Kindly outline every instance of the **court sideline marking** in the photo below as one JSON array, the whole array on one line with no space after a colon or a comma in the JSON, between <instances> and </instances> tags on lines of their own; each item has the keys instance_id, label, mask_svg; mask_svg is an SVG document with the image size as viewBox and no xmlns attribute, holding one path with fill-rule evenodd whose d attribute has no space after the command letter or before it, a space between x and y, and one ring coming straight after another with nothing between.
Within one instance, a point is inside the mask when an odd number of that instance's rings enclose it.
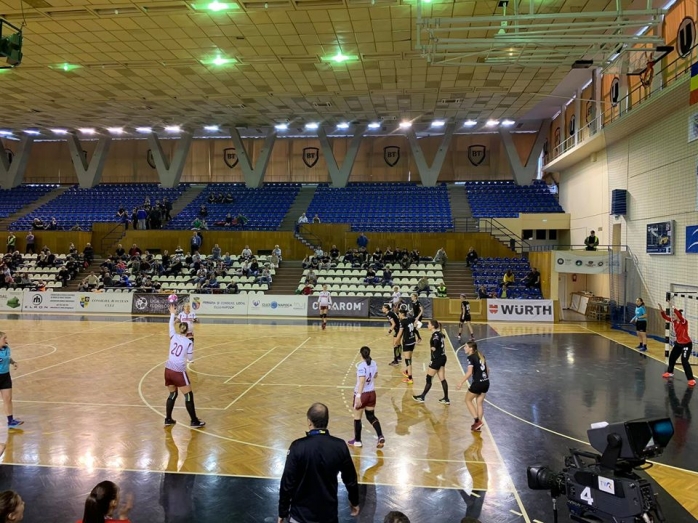
<instances>
[{"instance_id":1,"label":"court sideline marking","mask_svg":"<svg viewBox=\"0 0 698 523\"><path fill-rule=\"evenodd\" d=\"M512 491L521 512L521 515L524 519L526 523L531 523L531 519L530 519L519 495L512 477L508 470L508 468L502 456L498 446L489 428L488 424L484 423L484 427L492 442L495 452L505 471L510 483L512 486ZM465 371L460 363L457 353L451 340L449 335L444 336L449 344L454 355L457 364L461 371L462 375L465 375Z\"/></svg>"}]
</instances>

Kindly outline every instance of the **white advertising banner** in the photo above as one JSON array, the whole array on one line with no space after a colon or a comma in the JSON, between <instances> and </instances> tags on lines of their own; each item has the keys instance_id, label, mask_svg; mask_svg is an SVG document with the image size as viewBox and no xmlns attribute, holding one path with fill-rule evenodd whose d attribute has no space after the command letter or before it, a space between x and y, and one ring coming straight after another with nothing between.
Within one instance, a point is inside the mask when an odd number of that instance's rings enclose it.
<instances>
[{"instance_id":1,"label":"white advertising banner","mask_svg":"<svg viewBox=\"0 0 698 523\"><path fill-rule=\"evenodd\" d=\"M621 260L624 253L621 252L610 254L606 252L601 253L592 251L553 251L555 267L556 272L561 273L592 274L600 274L612 272L618 274L621 270Z\"/></svg>"},{"instance_id":2,"label":"white advertising banner","mask_svg":"<svg viewBox=\"0 0 698 523\"><path fill-rule=\"evenodd\" d=\"M509 300L487 299L487 321L508 321L531 322L553 322L553 300Z\"/></svg>"},{"instance_id":3,"label":"white advertising banner","mask_svg":"<svg viewBox=\"0 0 698 523\"><path fill-rule=\"evenodd\" d=\"M132 293L101 293L97 292L93 293L88 292L86 293L75 293L75 312L88 313L126 313L130 314L132 310Z\"/></svg>"},{"instance_id":4,"label":"white advertising banner","mask_svg":"<svg viewBox=\"0 0 698 523\"><path fill-rule=\"evenodd\" d=\"M248 313L248 302L251 297L247 295L223 294L191 294L189 300L192 308L198 316L215 315L227 315L246 316Z\"/></svg>"},{"instance_id":5,"label":"white advertising banner","mask_svg":"<svg viewBox=\"0 0 698 523\"><path fill-rule=\"evenodd\" d=\"M13 311L13 310L17 312L21 311L22 304L24 295L23 291L9 291L4 289L0 291L0 310L5 311Z\"/></svg>"},{"instance_id":6,"label":"white advertising banner","mask_svg":"<svg viewBox=\"0 0 698 523\"><path fill-rule=\"evenodd\" d=\"M268 295L253 295L248 297L249 301L247 310L249 315L275 316L307 316L308 297L304 295L278 296Z\"/></svg>"},{"instance_id":7,"label":"white advertising banner","mask_svg":"<svg viewBox=\"0 0 698 523\"><path fill-rule=\"evenodd\" d=\"M74 312L76 308L76 293L62 292L46 292L24 291L24 296L22 306L22 312Z\"/></svg>"}]
</instances>

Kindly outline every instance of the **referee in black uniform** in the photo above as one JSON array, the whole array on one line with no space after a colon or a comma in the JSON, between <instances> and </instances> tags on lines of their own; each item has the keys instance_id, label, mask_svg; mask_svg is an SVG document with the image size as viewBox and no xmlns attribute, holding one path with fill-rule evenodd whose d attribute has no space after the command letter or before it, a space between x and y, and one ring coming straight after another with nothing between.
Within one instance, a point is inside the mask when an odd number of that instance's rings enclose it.
<instances>
[{"instance_id":1,"label":"referee in black uniform","mask_svg":"<svg viewBox=\"0 0 698 523\"><path fill-rule=\"evenodd\" d=\"M306 437L295 440L289 449L283 474L281 479L279 496L278 523L338 523L338 473L347 488L352 517L359 515L359 490L356 470L347 446L343 440L330 435L327 429L329 418L328 408L324 404L316 403L308 409L307 418L309 430Z\"/></svg>"},{"instance_id":2,"label":"referee in black uniform","mask_svg":"<svg viewBox=\"0 0 698 523\"><path fill-rule=\"evenodd\" d=\"M418 343L422 341L422 339L418 329L418 325L420 325L422 321L423 313L423 308L417 293L412 293L411 298L412 314L414 318L415 326L415 335L418 341L416 342Z\"/></svg>"}]
</instances>

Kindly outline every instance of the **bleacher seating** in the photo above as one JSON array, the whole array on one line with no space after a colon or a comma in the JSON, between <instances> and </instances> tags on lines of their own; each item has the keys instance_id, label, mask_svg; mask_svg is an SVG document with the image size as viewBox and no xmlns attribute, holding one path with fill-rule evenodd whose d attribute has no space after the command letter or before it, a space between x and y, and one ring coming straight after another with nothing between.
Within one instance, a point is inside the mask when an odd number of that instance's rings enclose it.
<instances>
[{"instance_id":1,"label":"bleacher seating","mask_svg":"<svg viewBox=\"0 0 698 523\"><path fill-rule=\"evenodd\" d=\"M554 195L550 191L546 183L541 180L535 180L530 186L520 186L511 181L494 181L466 182L465 187L470 207L474 218L516 218L521 213L560 213L564 212Z\"/></svg>"},{"instance_id":2,"label":"bleacher seating","mask_svg":"<svg viewBox=\"0 0 698 523\"><path fill-rule=\"evenodd\" d=\"M315 270L319 282L314 287L313 295L318 296L324 283L328 285L328 290L337 296L372 296L388 298L392 296L394 286L398 286L404 298L407 299L414 290L420 278L424 275L428 277L431 290L429 297L433 298L437 297L436 288L443 280L442 266L433 262L421 262L413 265L407 270L402 270L399 264L388 264L393 272L393 286L388 286L365 284L366 271L362 269L353 269L351 264L342 262L340 257L340 261L334 269ZM305 287L305 278L310 270L305 269L298 286L298 292Z\"/></svg>"},{"instance_id":3,"label":"bleacher seating","mask_svg":"<svg viewBox=\"0 0 698 523\"><path fill-rule=\"evenodd\" d=\"M447 188L444 183L434 187L427 187L406 183L353 183L343 188L335 188L323 183L319 186L307 211L308 220L312 220L316 213L323 223L350 223L353 231L402 231L445 232L454 228Z\"/></svg>"},{"instance_id":4,"label":"bleacher seating","mask_svg":"<svg viewBox=\"0 0 698 523\"><path fill-rule=\"evenodd\" d=\"M57 280L57 275L60 269L58 266L50 267L37 267L38 254L23 254L23 264L14 271L13 276L18 280L23 274L27 274L29 279L33 282L38 282L42 280L46 283L47 290L60 289L62 286L62 282ZM67 254L57 254L56 259L65 262Z\"/></svg>"},{"instance_id":5,"label":"bleacher seating","mask_svg":"<svg viewBox=\"0 0 698 523\"><path fill-rule=\"evenodd\" d=\"M480 258L472 268L473 277L476 288L478 288L483 284L489 293L496 292L503 279L505 272L510 268L515 275L515 283L508 285L507 299L514 299L518 298L525 299L538 299L542 298L540 289L534 288L528 288L523 284L523 280L531 269L528 260L521 258Z\"/></svg>"},{"instance_id":6,"label":"bleacher seating","mask_svg":"<svg viewBox=\"0 0 698 523\"><path fill-rule=\"evenodd\" d=\"M209 230L223 230L232 228L213 225L218 221L223 221L228 213L235 217L242 214L249 220L243 228L247 230L277 230L295 199L300 189L300 184L266 184L259 189L247 188L244 184L234 183L223 183L219 184L210 184L167 225L167 229L189 229L193 221L198 215L201 205L206 205L208 211L207 224ZM220 193L226 196L229 192L234 198L234 203L208 203L210 194L218 195Z\"/></svg>"},{"instance_id":7,"label":"bleacher seating","mask_svg":"<svg viewBox=\"0 0 698 523\"><path fill-rule=\"evenodd\" d=\"M189 184L181 184L175 188L164 188L156 184L101 184L93 188L85 189L74 186L61 195L11 224L11 230L26 230L31 229L33 219L37 217L42 219L46 224L54 216L57 221L59 230L69 230L77 224L81 229L86 231L91 230L93 222L114 222L118 221L116 214L120 206L124 206L129 212L135 207L144 203L146 197L150 198L151 204L166 197L173 202L188 188Z\"/></svg>"},{"instance_id":8,"label":"bleacher seating","mask_svg":"<svg viewBox=\"0 0 698 523\"><path fill-rule=\"evenodd\" d=\"M23 207L33 203L46 194L56 189L59 185L47 185L49 184L35 185L23 185L10 189L0 189L0 218L6 218L18 211Z\"/></svg>"}]
</instances>

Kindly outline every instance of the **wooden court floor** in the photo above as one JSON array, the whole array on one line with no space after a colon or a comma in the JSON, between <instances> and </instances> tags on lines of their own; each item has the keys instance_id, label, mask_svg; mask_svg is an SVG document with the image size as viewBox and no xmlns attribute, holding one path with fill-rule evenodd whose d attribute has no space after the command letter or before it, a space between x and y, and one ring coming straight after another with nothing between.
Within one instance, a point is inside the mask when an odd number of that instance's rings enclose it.
<instances>
[{"instance_id":1,"label":"wooden court floor","mask_svg":"<svg viewBox=\"0 0 698 523\"><path fill-rule=\"evenodd\" d=\"M351 449L362 482L380 485L450 488L512 493L518 498L510 472L486 424L481 435L467 430L472 422L464 405L464 392L455 389L463 374L453 352L449 352L448 376L452 406L440 406L441 388L436 382L424 406L414 402L411 395L421 392L428 355L428 335L415 353L414 386L404 385L400 371L387 365L392 357L391 342L382 323L373 326L331 323L325 332L316 325L271 325L221 324L209 319L196 326L195 359L190 368L198 414L208 425L202 430L191 430L181 396L173 417L180 423L171 430L162 429L166 391L162 379L169 341L167 323L135 322L126 317L109 321L71 321L59 319L22 319L0 322L0 329L6 332L20 369L13 372L16 417L25 420L24 430L10 432L2 462L8 464L138 471L170 471L278 479L282 473L288 445L306 431L305 410L316 400L329 405L331 434L349 440L353 435L350 409L359 347L369 345L379 366L377 413L388 442L381 453L374 448L375 432L364 422L364 449ZM693 514L697 508L694 493L698 478L695 472L657 467L652 475ZM559 325L541 326L497 325L497 333L508 336L534 332L593 333L585 325ZM630 346L636 341L631 335L601 330L600 334ZM651 350L661 355L658 342Z\"/></svg>"}]
</instances>

